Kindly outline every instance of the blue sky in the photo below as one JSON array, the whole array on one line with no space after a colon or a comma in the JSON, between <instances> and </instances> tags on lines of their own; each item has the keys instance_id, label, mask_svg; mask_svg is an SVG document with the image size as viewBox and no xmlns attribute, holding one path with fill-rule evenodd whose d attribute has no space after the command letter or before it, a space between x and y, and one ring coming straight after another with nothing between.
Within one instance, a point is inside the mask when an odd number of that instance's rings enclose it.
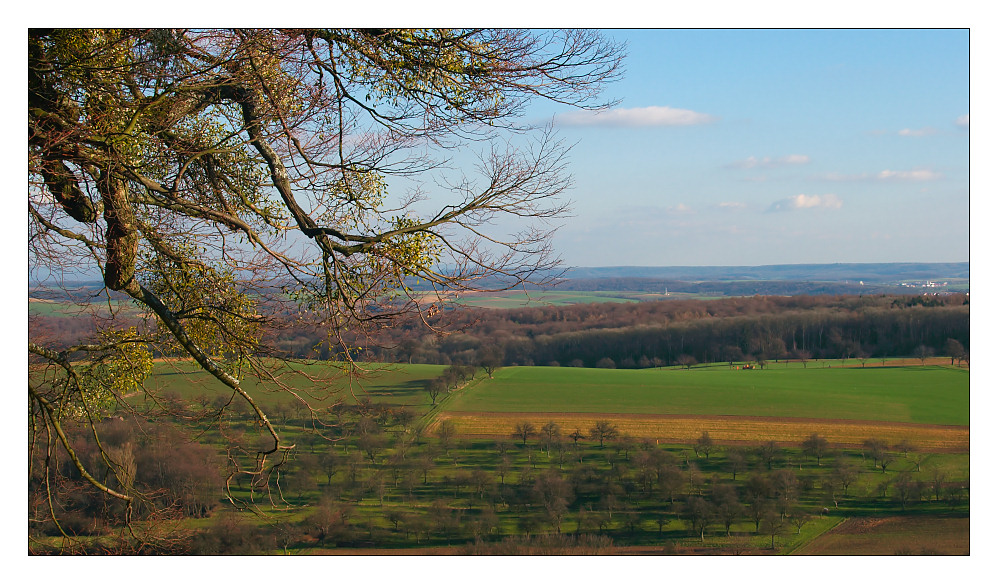
<instances>
[{"instance_id":1,"label":"blue sky","mask_svg":"<svg viewBox=\"0 0 998 584\"><path fill-rule=\"evenodd\" d=\"M605 34L629 45L625 79L608 88L608 95L621 100L613 110L595 116L538 103L530 113L538 119L553 118L561 137L575 144L571 156L573 218L565 222L554 240L567 265L750 265L788 263L931 261L970 261L970 33L965 30L612 30Z\"/></svg>"}]
</instances>

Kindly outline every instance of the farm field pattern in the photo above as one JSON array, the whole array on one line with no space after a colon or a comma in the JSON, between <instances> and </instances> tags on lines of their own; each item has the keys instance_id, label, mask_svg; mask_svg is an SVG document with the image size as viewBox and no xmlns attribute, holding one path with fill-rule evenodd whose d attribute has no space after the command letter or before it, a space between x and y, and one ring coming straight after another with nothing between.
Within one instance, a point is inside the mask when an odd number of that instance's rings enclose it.
<instances>
[{"instance_id":1,"label":"farm field pattern","mask_svg":"<svg viewBox=\"0 0 998 584\"><path fill-rule=\"evenodd\" d=\"M871 436L896 441L906 439L924 449L946 451L969 450L969 373L964 369L936 366L822 368L814 365L806 369L793 363L762 370L730 370L726 365L691 369L607 370L529 367L507 368L452 396L436 420L452 419L459 433L480 436L508 434L514 423L523 419L542 424L552 420L565 428L586 428L597 419L609 419L623 431L637 437L687 442L707 431L717 440L733 442L770 440L796 444L815 431L838 445L858 445Z\"/></svg>"},{"instance_id":2,"label":"farm field pattern","mask_svg":"<svg viewBox=\"0 0 998 584\"><path fill-rule=\"evenodd\" d=\"M447 369L441 365L370 364L378 373L350 382L329 362L300 366L307 375L287 378L290 387L311 403L313 379L322 378L335 396L311 404L320 410L341 400L345 404L380 403L417 413L422 427L419 451L435 452L428 480L417 473L410 487L386 481L387 497L382 501L359 486L337 501L358 501L354 509L361 526L380 524L381 539L360 547L303 541L301 553L449 554L470 552L468 547L452 547L447 537L436 534L414 542L381 516L392 508L408 514L429 513L426 501L444 498L456 509L481 504L481 494L463 490L453 477L477 471L490 475L500 471L494 448L507 442L512 463L503 482L515 486L539 464L539 473L568 473L535 436L522 444L510 438L517 422L530 421L538 428L555 421L566 441L574 429L586 434L597 420L608 420L621 432L638 439L647 438L677 457L693 456L688 447L706 431L720 447L708 460L697 455L695 463L710 479L744 486L751 471L743 470L737 483L728 468L727 453L772 440L785 448L787 466L815 483L800 501L813 515L802 534L787 526L775 550L747 517L740 518L729 537L716 526L705 539L690 534L682 518L682 504L655 496L630 510L637 523L614 527L621 544L614 554L638 555L663 553L663 542L672 542L671 553L700 555L718 553L833 555L969 553L969 530L965 499L928 496L909 515L887 495L884 481L914 472L926 485L936 473L944 473L948 485L969 484L969 371L937 358L922 366L909 359L860 364L840 361L772 364L761 370L734 369L725 364L700 365L689 369L616 370L548 367L506 367L495 371L491 379L479 368L474 378L431 403L424 386ZM158 360L151 384L191 400L202 393L213 398L229 391L189 363ZM834 504L823 498L825 479L837 463L830 456L819 463L799 457L800 443L814 433L821 435L859 474L848 495ZM352 486L351 472L344 466L330 492L328 476L318 476L318 486L289 486L293 502L312 501L293 516L305 518L322 497ZM899 454L888 472L865 458L863 441L874 437L893 445L908 441L917 455ZM603 470L616 449L598 445L588 436L571 452L590 467ZM322 453L296 429L298 414L277 416L282 428L301 440L304 458ZM388 453L359 456L360 476L386 477L378 467L391 459ZM500 516L504 534L516 533L523 511L503 510ZM441 450L437 429L448 420L459 439ZM565 517L564 533L577 531L585 513L581 507ZM291 399L286 392L260 393L260 400L274 406ZM344 444L334 448L340 458L355 450ZM823 505L836 507L830 515L818 513Z\"/></svg>"},{"instance_id":3,"label":"farm field pattern","mask_svg":"<svg viewBox=\"0 0 998 584\"><path fill-rule=\"evenodd\" d=\"M406 407L427 416L431 433L442 420L452 420L459 434L482 437L508 436L517 421L530 421L539 426L551 420L567 430L586 429L597 419L611 420L624 434L668 442L690 442L707 430L715 440L732 443L771 441L796 444L815 432L837 445L856 446L873 436L895 443L905 439L924 451L969 452L969 370L940 364L929 365L826 367L814 362L805 368L798 363L772 365L762 370L730 369L726 364L680 369L615 370L545 367L509 367L498 370L490 380L480 371L476 379L432 408L422 386L445 369L438 365L381 365L371 376L349 384L327 365L316 364L303 368L309 375L326 377L330 386L339 390L334 399L315 403L321 407L341 398L350 404L364 398ZM188 397L222 390L206 373L190 371L187 364L159 363L155 382ZM261 395L264 403L287 398L281 393ZM298 377L290 382L304 385L306 378Z\"/></svg>"}]
</instances>

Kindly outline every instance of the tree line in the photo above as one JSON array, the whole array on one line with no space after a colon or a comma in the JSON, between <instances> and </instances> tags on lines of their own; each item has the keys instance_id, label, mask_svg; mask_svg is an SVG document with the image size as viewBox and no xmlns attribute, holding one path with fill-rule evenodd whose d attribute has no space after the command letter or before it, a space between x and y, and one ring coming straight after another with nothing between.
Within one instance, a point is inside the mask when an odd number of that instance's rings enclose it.
<instances>
[{"instance_id":1,"label":"tree line","mask_svg":"<svg viewBox=\"0 0 998 584\"><path fill-rule=\"evenodd\" d=\"M350 357L369 361L479 366L485 357L501 366L528 365L640 368L698 363L790 359L806 362L812 359L871 358L938 355L962 362L969 358L970 340L969 296L961 294L929 296L760 296L707 300L667 300L632 303L599 303L514 309L450 308L429 319L430 331L420 318L404 319L387 328L372 333L344 332L344 344L353 348ZM280 354L295 358L335 359L345 356L323 342L328 333L322 327L298 324L274 327L267 340ZM33 334L49 337L56 346L93 329L92 319L31 316Z\"/></svg>"},{"instance_id":2,"label":"tree line","mask_svg":"<svg viewBox=\"0 0 998 584\"><path fill-rule=\"evenodd\" d=\"M504 366L537 365L632 368L755 360L870 359L897 356L943 355L962 362L969 358L970 332L969 295L956 294L940 296L840 296L750 297L700 301L686 300L546 306L507 310L465 309L444 311L434 322L439 328L453 331L448 334L430 334L418 323L402 323L378 335L352 338L356 358L386 362L479 365L484 352ZM297 356L331 357L312 351L318 331L296 330L293 336L274 343Z\"/></svg>"}]
</instances>

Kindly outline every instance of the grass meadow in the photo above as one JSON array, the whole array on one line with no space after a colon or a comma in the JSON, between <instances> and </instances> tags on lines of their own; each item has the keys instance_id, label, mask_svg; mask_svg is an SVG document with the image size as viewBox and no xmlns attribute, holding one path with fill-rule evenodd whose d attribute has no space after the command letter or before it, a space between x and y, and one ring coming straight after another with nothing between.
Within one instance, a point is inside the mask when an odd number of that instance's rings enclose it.
<instances>
[{"instance_id":1,"label":"grass meadow","mask_svg":"<svg viewBox=\"0 0 998 584\"><path fill-rule=\"evenodd\" d=\"M317 362L280 373L290 389L314 407L323 408L340 401L348 405L368 400L396 408L403 407L424 417L431 431L444 419L452 420L459 434L479 437L508 435L518 421L530 421L538 427L552 420L567 429L589 427L596 419L608 419L631 436L681 442L695 440L704 430L724 443L772 441L793 444L816 432L836 444L858 446L872 436L894 443L906 440L927 451L969 452L969 375L967 369L945 366L843 367L835 360L836 366L781 364L760 370L731 369L726 365L699 366L689 370L674 368L623 370L544 367L509 367L498 370L491 380L480 371L472 382L442 398L434 408L424 388L427 381L441 374L444 365L375 364L367 375L349 378L333 365ZM186 399L206 395L210 400L231 392L212 377L186 362L157 362L151 384L161 392L173 392ZM264 406L296 401L290 392L260 391L254 379L246 378L245 387Z\"/></svg>"},{"instance_id":2,"label":"grass meadow","mask_svg":"<svg viewBox=\"0 0 998 584\"><path fill-rule=\"evenodd\" d=\"M541 367L512 367L499 370L494 379L481 382L455 396L446 406L451 411L523 413L530 412L553 412L690 415L695 416L748 416L859 420L967 426L969 422L969 374L967 370L945 366L919 367L823 367L813 363L808 368L792 363L754 370L731 369L726 365L693 368L688 370L674 368L627 370Z\"/></svg>"},{"instance_id":3,"label":"grass meadow","mask_svg":"<svg viewBox=\"0 0 998 584\"><path fill-rule=\"evenodd\" d=\"M424 411L429 410L430 402L424 389L426 381L440 375L445 366L416 364L369 364L367 372L356 376L347 376L336 364L315 362L277 371L278 378L304 400L315 406L328 406L339 401L353 405L366 398L375 403L386 403L395 407L404 406ZM204 393L211 398L218 395L229 395L231 391L212 376L188 361L156 361L150 384L159 392L175 392L184 398L191 398ZM263 405L271 405L280 402L291 402L296 399L288 392L280 390L263 390L254 377L244 376L243 387Z\"/></svg>"}]
</instances>

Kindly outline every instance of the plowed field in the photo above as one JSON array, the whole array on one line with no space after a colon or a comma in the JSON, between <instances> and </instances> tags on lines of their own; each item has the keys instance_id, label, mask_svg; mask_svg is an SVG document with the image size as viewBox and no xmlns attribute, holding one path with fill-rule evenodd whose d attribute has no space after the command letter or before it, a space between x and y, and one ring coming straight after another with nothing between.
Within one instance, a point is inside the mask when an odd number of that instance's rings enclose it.
<instances>
[{"instance_id":1,"label":"plowed field","mask_svg":"<svg viewBox=\"0 0 998 584\"><path fill-rule=\"evenodd\" d=\"M458 412L442 412L428 429L431 433L442 420L452 420L459 435L473 437L510 437L515 423L528 420L538 428L550 421L559 424L564 435L578 428L585 434L597 419L609 420L622 432L637 438L655 439L662 443L677 443L692 442L705 431L718 443L757 443L772 440L780 443L797 445L813 433L818 433L833 444L841 446L858 446L871 437L881 438L893 444L906 439L922 451L947 452L969 452L970 436L969 427L890 422L739 416L704 416L628 414L538 413Z\"/></svg>"},{"instance_id":2,"label":"plowed field","mask_svg":"<svg viewBox=\"0 0 998 584\"><path fill-rule=\"evenodd\" d=\"M850 518L797 551L796 555L859 555L926 554L966 555L970 553L970 517L895 516L870 518Z\"/></svg>"}]
</instances>

